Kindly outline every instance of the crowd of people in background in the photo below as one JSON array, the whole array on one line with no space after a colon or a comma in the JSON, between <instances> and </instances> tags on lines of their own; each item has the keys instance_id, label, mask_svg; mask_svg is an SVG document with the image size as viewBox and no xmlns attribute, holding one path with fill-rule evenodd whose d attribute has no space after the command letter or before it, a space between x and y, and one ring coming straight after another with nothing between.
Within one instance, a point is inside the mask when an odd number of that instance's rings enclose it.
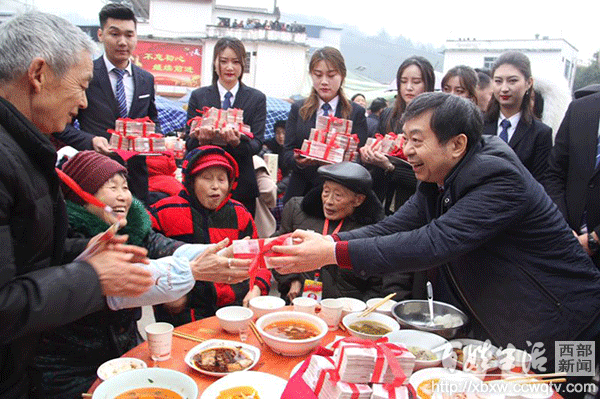
<instances>
[{"instance_id":1,"label":"crowd of people in background","mask_svg":"<svg viewBox=\"0 0 600 399\"><path fill-rule=\"evenodd\" d=\"M232 23L230 18L219 17L218 27L253 29L259 29L298 33L303 33L307 31L305 25L297 24L295 20L293 23L280 22L278 19L274 21L265 20L262 24L259 19L249 18L245 21L242 19L238 20L234 19Z\"/></svg>"},{"instance_id":2,"label":"crowd of people in background","mask_svg":"<svg viewBox=\"0 0 600 399\"><path fill-rule=\"evenodd\" d=\"M265 132L266 95L241 81L247 69L244 44L237 38L220 38L213 49L212 82L191 92L187 117L192 121L204 107L243 109L243 123L251 127L251 138L232 126L219 129L201 124L186 126L186 155L180 166L169 152L149 157L114 149L107 133L118 118L157 118L153 76L130 61L137 42L135 14L124 5L109 4L101 9L98 35L105 54L92 61L93 45L85 33L59 17L37 12L24 14L0 25L0 54L17 54L8 62L0 62L0 152L6 161L0 168L0 398L75 398L91 386L98 365L128 351L140 342L136 328L141 306L153 306L156 318L178 325L213 315L218 308L231 304L246 305L251 298L268 294L274 281L286 302L302 294L305 280L315 280L315 267L320 269L324 298L353 297L364 301L396 292L396 299L424 299L427 279L437 281L436 296L463 308L473 320L473 335L501 345L512 343L523 348L527 340L547 343L549 360L554 356L553 340L596 340L600 335L600 213L598 205L600 93L571 102L553 143L552 128L540 120L549 112L548 89L538 90L528 56L516 51L504 52L489 70L460 65L451 67L441 81L441 93L434 93L435 75L431 63L422 56L407 57L396 71L397 95L392 102L358 93L348 99L344 87L347 71L343 53L329 46L313 51L307 68L312 84L309 96L293 103L287 119L276 121L273 132ZM350 119L360 155L356 161L329 165L298 153L320 116ZM261 269L251 290L246 269L251 261L233 258L227 247L232 240L275 236L295 232L302 244L275 249L289 256L277 258L275 271ZM177 299L153 294L151 268L171 263L181 287ZM305 32L305 26L252 19L241 21L220 18L219 27ZM391 132L404 137L403 160L395 161L366 139ZM94 237L116 222L120 233L86 259L76 259ZM56 150L67 145L76 151L55 173ZM278 155L276 176L269 176L265 154ZM499 302L505 288L519 295Z\"/></svg>"}]
</instances>

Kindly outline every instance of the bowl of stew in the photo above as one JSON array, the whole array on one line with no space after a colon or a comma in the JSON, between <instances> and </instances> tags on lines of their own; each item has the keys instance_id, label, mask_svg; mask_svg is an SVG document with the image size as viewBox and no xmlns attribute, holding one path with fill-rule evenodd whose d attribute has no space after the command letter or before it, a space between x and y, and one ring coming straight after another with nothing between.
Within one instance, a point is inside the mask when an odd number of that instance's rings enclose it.
<instances>
[{"instance_id":1,"label":"bowl of stew","mask_svg":"<svg viewBox=\"0 0 600 399\"><path fill-rule=\"evenodd\" d=\"M328 330L327 324L320 318L314 315L302 312L284 311L267 314L259 318L256 322L256 326L259 333L265 342L275 353L286 356L299 356L304 355L310 352L319 345L323 337L327 334Z\"/></svg>"},{"instance_id":2,"label":"bowl of stew","mask_svg":"<svg viewBox=\"0 0 600 399\"><path fill-rule=\"evenodd\" d=\"M400 329L399 324L391 317L375 312L373 312L363 317L358 312L346 315L342 320L343 325L345 326L350 334L357 337L372 340L376 340L389 333Z\"/></svg>"},{"instance_id":3,"label":"bowl of stew","mask_svg":"<svg viewBox=\"0 0 600 399\"><path fill-rule=\"evenodd\" d=\"M159 397L163 399L195 399L198 395L198 386L192 378L178 371L164 368L148 368L133 370L119 374L105 381L97 387L93 394L92 399L138 399L152 397Z\"/></svg>"}]
</instances>

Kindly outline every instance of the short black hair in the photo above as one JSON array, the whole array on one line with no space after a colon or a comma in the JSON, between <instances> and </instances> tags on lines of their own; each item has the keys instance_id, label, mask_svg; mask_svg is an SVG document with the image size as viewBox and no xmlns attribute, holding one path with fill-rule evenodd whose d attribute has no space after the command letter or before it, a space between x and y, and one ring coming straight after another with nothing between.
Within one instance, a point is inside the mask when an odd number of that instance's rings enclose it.
<instances>
[{"instance_id":1,"label":"short black hair","mask_svg":"<svg viewBox=\"0 0 600 399\"><path fill-rule=\"evenodd\" d=\"M369 110L373 113L379 112L382 108L383 109L387 107L387 102L384 98L380 97L377 97L372 101L370 107L369 105Z\"/></svg>"},{"instance_id":2,"label":"short black hair","mask_svg":"<svg viewBox=\"0 0 600 399\"><path fill-rule=\"evenodd\" d=\"M274 125L273 131L276 132L277 128L283 128L285 129L287 121L288 120L277 120Z\"/></svg>"},{"instance_id":3,"label":"short black hair","mask_svg":"<svg viewBox=\"0 0 600 399\"><path fill-rule=\"evenodd\" d=\"M401 123L403 124L407 121L418 117L424 113L429 111L433 111L431 117L430 126L441 144L448 142L451 138L463 133L467 136L467 149L469 149L481 139L483 128L483 115L477 106L471 101L465 98L441 92L432 92L422 94L413 99L408 105L403 115Z\"/></svg>"},{"instance_id":4,"label":"short black hair","mask_svg":"<svg viewBox=\"0 0 600 399\"><path fill-rule=\"evenodd\" d=\"M129 8L121 4L109 3L104 6L99 13L99 20L101 29L103 29L106 22L109 18L120 20L132 20L137 27L137 20L133 11Z\"/></svg>"}]
</instances>

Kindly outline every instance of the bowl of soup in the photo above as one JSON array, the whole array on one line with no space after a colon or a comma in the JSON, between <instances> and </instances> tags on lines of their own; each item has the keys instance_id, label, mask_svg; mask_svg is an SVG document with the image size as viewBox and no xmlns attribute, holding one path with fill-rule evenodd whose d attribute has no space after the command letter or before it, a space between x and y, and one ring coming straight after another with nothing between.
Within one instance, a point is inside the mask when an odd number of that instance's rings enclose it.
<instances>
[{"instance_id":1,"label":"bowl of soup","mask_svg":"<svg viewBox=\"0 0 600 399\"><path fill-rule=\"evenodd\" d=\"M147 368L134 370L119 374L105 381L97 387L93 394L92 399L138 399L152 397L159 397L163 399L195 399L198 395L198 386L192 378L180 372L174 370L163 368Z\"/></svg>"},{"instance_id":2,"label":"bowl of soup","mask_svg":"<svg viewBox=\"0 0 600 399\"><path fill-rule=\"evenodd\" d=\"M299 356L307 354L319 345L323 337L327 334L328 330L327 324L320 318L314 315L302 312L284 311L267 314L259 318L256 322L256 326L259 333L265 342L275 353L287 356Z\"/></svg>"},{"instance_id":3,"label":"bowl of soup","mask_svg":"<svg viewBox=\"0 0 600 399\"><path fill-rule=\"evenodd\" d=\"M360 316L360 312L346 315L341 321L351 335L361 338L373 340L376 340L387 334L400 329L399 324L391 317L375 312L373 312L363 317Z\"/></svg>"}]
</instances>

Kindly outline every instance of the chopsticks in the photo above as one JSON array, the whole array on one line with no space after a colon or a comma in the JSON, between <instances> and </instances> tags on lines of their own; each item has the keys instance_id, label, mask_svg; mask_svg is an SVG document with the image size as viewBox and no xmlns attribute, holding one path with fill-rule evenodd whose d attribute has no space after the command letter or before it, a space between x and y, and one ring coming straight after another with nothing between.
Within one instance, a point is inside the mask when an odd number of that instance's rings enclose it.
<instances>
[{"instance_id":1,"label":"chopsticks","mask_svg":"<svg viewBox=\"0 0 600 399\"><path fill-rule=\"evenodd\" d=\"M564 378L567 374L564 372L558 372L556 373L537 374L523 375L518 375L505 378L502 380L508 383L527 384L557 383L562 382L566 382L566 378ZM555 377L564 377L562 378L553 378Z\"/></svg>"},{"instance_id":2,"label":"chopsticks","mask_svg":"<svg viewBox=\"0 0 600 399\"><path fill-rule=\"evenodd\" d=\"M371 307L362 312L358 317L362 317L366 316L371 313L382 305L388 301L396 295L396 293L391 293L384 298L379 302Z\"/></svg>"},{"instance_id":3,"label":"chopsticks","mask_svg":"<svg viewBox=\"0 0 600 399\"><path fill-rule=\"evenodd\" d=\"M259 333L255 324L253 321L250 321L249 326L255 336L261 345L261 346L265 344L264 340L262 338Z\"/></svg>"},{"instance_id":4,"label":"chopsticks","mask_svg":"<svg viewBox=\"0 0 600 399\"><path fill-rule=\"evenodd\" d=\"M202 338L189 334L178 331L174 330L176 331L173 331L173 336L198 342L204 342L205 340L206 339Z\"/></svg>"}]
</instances>

